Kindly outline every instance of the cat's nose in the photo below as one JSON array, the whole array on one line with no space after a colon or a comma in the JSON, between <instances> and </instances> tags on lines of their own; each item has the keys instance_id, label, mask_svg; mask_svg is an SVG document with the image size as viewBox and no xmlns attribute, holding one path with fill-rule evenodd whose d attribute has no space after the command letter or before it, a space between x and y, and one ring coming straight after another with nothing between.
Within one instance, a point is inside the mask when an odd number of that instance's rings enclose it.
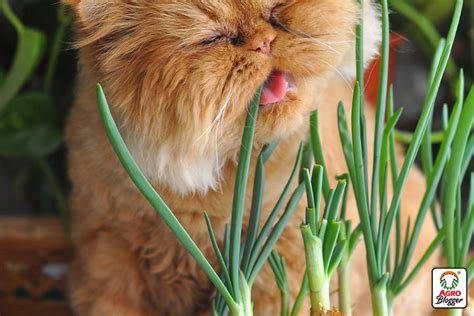
<instances>
[{"instance_id":1,"label":"cat's nose","mask_svg":"<svg viewBox=\"0 0 474 316\"><path fill-rule=\"evenodd\" d=\"M271 52L271 45L273 41L274 41L276 37L276 33L272 30L266 30L266 31L256 34L247 41L246 46L248 50L250 50L260 52L269 55Z\"/></svg>"}]
</instances>

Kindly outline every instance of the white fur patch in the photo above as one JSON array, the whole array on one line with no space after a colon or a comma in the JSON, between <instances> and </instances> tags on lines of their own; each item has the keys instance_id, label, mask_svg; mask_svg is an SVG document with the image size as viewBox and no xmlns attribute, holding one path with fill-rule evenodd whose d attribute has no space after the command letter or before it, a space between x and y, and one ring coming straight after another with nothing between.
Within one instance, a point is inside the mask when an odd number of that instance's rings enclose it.
<instances>
[{"instance_id":1,"label":"white fur patch","mask_svg":"<svg viewBox=\"0 0 474 316\"><path fill-rule=\"evenodd\" d=\"M157 148L144 147L143 142L135 140L128 142L131 153L140 168L148 179L153 183L165 186L177 194L183 196L196 193L201 194L206 194L209 189L218 190L219 188L220 173L222 166L215 155L207 155L203 153L198 149L191 154L182 152L179 148L171 146L167 143L162 144Z\"/></svg>"},{"instance_id":2,"label":"white fur patch","mask_svg":"<svg viewBox=\"0 0 474 316\"><path fill-rule=\"evenodd\" d=\"M366 66L373 58L379 54L379 50L381 39L381 32L382 34L381 26L380 13L376 6L371 1L370 4L364 11L364 62ZM355 78L356 74L356 68L355 47L353 47L348 54L341 65L338 68L342 74L348 78Z\"/></svg>"}]
</instances>

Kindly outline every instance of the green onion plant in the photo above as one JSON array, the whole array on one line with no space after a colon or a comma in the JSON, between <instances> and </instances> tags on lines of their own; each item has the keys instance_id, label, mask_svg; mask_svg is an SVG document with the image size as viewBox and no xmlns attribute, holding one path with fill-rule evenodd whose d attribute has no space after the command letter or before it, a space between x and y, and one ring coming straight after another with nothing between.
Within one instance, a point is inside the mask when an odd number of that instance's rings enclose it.
<instances>
[{"instance_id":1,"label":"green onion plant","mask_svg":"<svg viewBox=\"0 0 474 316\"><path fill-rule=\"evenodd\" d=\"M329 179L324 169L326 165L322 153L323 151L319 131L318 111L313 111L310 116L310 134L311 146L314 158L315 164L311 178L306 172L305 183L307 187L308 204L306 220L306 224L311 226L311 231L323 238L330 237L325 235L325 229L318 232L318 224L323 228L327 226L326 210L333 216L339 213L339 217L336 221L340 226L337 239L342 250L342 257L335 262L337 269L338 277L339 311L348 315L352 314L351 307L350 284L349 269L350 271L350 258L359 241L359 238L362 232L359 224L353 231L352 228L352 222L346 219L347 207L347 202L349 190L350 178L348 174L337 177L338 184L335 190L331 189L329 183ZM322 223L316 224L320 219L320 204L323 196L326 203L324 210L325 214L322 218ZM323 310L328 311L330 306L322 304ZM315 261L315 259L307 259L308 260ZM331 279L328 274L328 281ZM314 300L313 304L318 304ZM318 310L317 306L312 306ZM340 206L340 212L337 211Z\"/></svg>"},{"instance_id":2,"label":"green onion plant","mask_svg":"<svg viewBox=\"0 0 474 316\"><path fill-rule=\"evenodd\" d=\"M471 88L466 100L463 100L462 92L462 76L458 83L459 90L458 97L458 101L451 115L445 131L446 138L451 137L452 141L452 146L444 155L445 168L441 176L441 203L442 211L434 210L436 218L440 219L440 226L445 235L443 247L443 254L449 267L467 267L468 273L468 283L473 279L474 267L474 257L468 261L468 252L473 237L474 229L474 173L470 173L470 187L469 196L464 217L462 215L461 191L463 181L466 175L467 167L472 160L474 149L474 135L472 131L474 116L474 88ZM449 309L448 315L462 315L462 309ZM452 126L452 121L456 121L457 127ZM432 173L436 170L434 167Z\"/></svg>"},{"instance_id":3,"label":"green onion plant","mask_svg":"<svg viewBox=\"0 0 474 316\"><path fill-rule=\"evenodd\" d=\"M351 119L351 129L349 129L343 103L339 104L338 112L339 132L356 201L366 251L369 282L372 294L373 315L391 315L396 297L406 287L444 238L446 229L441 229L418 263L411 272L407 274L408 267L423 223L426 211L434 202L437 179L435 175L427 180L432 184L428 188L413 228L409 222L405 230L403 244L402 239L403 229L400 222L401 194L406 183L408 176L424 140L428 139L426 135L431 122L435 100L448 62L458 25L463 4L462 0L457 0L453 20L446 40L441 42L434 61L432 77L423 110L400 170L398 168L395 152L394 128L402 112L393 113L393 99L388 87L389 33L388 0L382 0L382 39L380 79L376 108L372 171L372 178L369 182L366 129L364 110L363 45L363 18L357 28L357 79L354 90ZM389 170L393 187L393 196L389 199L387 192ZM443 170L443 156L439 156L439 162L436 171ZM396 245L392 245L391 238L395 226ZM451 148L451 139L447 138L444 142L446 148ZM390 247L395 248L395 258L390 258ZM461 127L452 122L451 128L459 130ZM316 152L323 148L315 148Z\"/></svg>"},{"instance_id":4,"label":"green onion plant","mask_svg":"<svg viewBox=\"0 0 474 316\"><path fill-rule=\"evenodd\" d=\"M286 271L286 265L284 257L279 255L274 249L269 259L269 263L273 271L277 285L281 295L280 316L288 316L290 312L291 295L289 285L288 277Z\"/></svg>"},{"instance_id":5,"label":"green onion plant","mask_svg":"<svg viewBox=\"0 0 474 316\"><path fill-rule=\"evenodd\" d=\"M320 221L321 210L320 205L322 193L324 171L322 166L315 165L312 177L307 169L305 171L305 181L308 205L305 220L301 227L304 244L312 314L317 315L323 314L327 311L331 310L330 295L330 282L333 274L337 269L346 251L348 244L343 236L346 229L346 223L341 218L340 212L343 199L347 190L347 183L344 179L339 181L336 188L328 190L328 195L322 216Z\"/></svg>"},{"instance_id":6,"label":"green onion plant","mask_svg":"<svg viewBox=\"0 0 474 316\"><path fill-rule=\"evenodd\" d=\"M244 130L240 155L237 168L237 174L234 192L231 223L224 236L224 251L220 250L209 216L205 215L211 241L220 266L220 275L212 266L173 213L152 186L136 164L126 146L120 134L109 108L102 87L97 85L97 100L107 135L118 157L128 174L145 197L165 222L176 237L207 275L216 288L219 294L213 303L213 315L226 315L228 311L233 315L253 315L253 310L251 298L251 290L258 273L270 256L275 245L295 210L304 192L304 185L300 184L293 192L285 208L281 211L290 192L294 181L298 174L303 150L300 146L292 173L280 197L275 206L259 231L260 221L262 210L262 200L264 181L264 165L277 145L276 143L264 146L258 158L249 223L246 240L242 243L242 233L245 195L248 177L255 125L258 111L261 88L255 96L249 108Z\"/></svg>"},{"instance_id":7,"label":"green onion plant","mask_svg":"<svg viewBox=\"0 0 474 316\"><path fill-rule=\"evenodd\" d=\"M307 272L304 273L300 288L291 308L291 295L289 285L289 281L287 273L285 259L274 250L268 261L274 273L275 279L281 295L280 316L296 316L300 315L305 300L307 296L309 290L308 285L308 281Z\"/></svg>"}]
</instances>

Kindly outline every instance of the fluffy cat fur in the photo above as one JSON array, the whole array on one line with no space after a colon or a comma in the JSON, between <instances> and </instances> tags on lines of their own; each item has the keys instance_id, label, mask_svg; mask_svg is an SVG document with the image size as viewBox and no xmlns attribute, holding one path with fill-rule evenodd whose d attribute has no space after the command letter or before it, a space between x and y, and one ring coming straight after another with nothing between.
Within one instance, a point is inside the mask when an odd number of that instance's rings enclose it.
<instances>
[{"instance_id":1,"label":"fluffy cat fur","mask_svg":"<svg viewBox=\"0 0 474 316\"><path fill-rule=\"evenodd\" d=\"M116 158L104 133L95 101L95 83L101 83L132 154L158 191L209 258L214 258L203 217L203 209L209 212L218 236L222 236L224 225L229 221L237 154L247 107L255 92L275 68L287 73L292 86L284 100L276 104L261 107L256 129L254 154L265 143L280 137L280 145L267 165L264 210L268 211L282 189L294 161L298 144L306 136L309 111L319 107L323 147L330 179L346 170L337 132L336 105L341 100L350 105L354 67L354 32L359 10L355 0L70 0L76 14L77 44L80 48L79 75L75 101L66 129L70 178L73 186L69 201L74 214L73 237L76 251L71 273L71 302L77 315L193 315L208 314L213 288L202 271L184 250L134 186ZM287 258L293 294L297 290L304 267L299 226L304 208L302 203L299 213L295 215L278 244L278 250ZM370 315L370 296L367 282L364 251L361 245L352 261L354 315ZM270 270L266 266L255 285L255 315L277 315L279 294ZM427 315L429 274L422 273L404 295L418 298L397 308L397 314L404 315L403 306L410 309L410 315ZM403 220L414 216L423 191L424 179L415 169L409 178L403 199ZM380 27L374 5L367 1L364 8L366 19L366 56L371 58L377 50ZM414 260L418 258L434 236L434 227L426 223ZM269 55L259 49L259 40L273 38ZM370 141L374 120L372 109L366 108ZM350 217L357 219L354 198L350 197Z\"/></svg>"}]
</instances>

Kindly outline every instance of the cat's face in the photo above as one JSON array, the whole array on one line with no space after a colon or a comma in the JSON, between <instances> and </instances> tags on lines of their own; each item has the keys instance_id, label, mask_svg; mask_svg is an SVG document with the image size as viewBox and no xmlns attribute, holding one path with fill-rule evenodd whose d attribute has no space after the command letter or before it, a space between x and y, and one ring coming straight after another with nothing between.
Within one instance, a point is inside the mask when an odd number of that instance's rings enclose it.
<instances>
[{"instance_id":1,"label":"cat's face","mask_svg":"<svg viewBox=\"0 0 474 316\"><path fill-rule=\"evenodd\" d=\"M249 103L260 85L264 86L258 118L256 136L256 143L267 142L277 137L287 137L302 127L327 78L344 71L341 65L351 59L358 8L356 0L80 0L74 0L78 17L78 38L82 51L82 63L104 87L114 111L122 122L129 147L146 174L180 193L201 192L218 187L219 173L224 163L235 156L238 151L243 124Z\"/></svg>"}]
</instances>

